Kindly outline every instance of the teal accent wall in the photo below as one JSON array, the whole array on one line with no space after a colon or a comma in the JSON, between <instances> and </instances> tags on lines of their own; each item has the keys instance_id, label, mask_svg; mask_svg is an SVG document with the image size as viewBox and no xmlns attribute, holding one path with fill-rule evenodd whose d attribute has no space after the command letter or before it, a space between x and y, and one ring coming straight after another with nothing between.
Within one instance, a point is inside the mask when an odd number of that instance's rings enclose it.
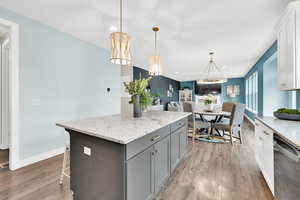
<instances>
[{"instance_id":1,"label":"teal accent wall","mask_svg":"<svg viewBox=\"0 0 300 200\"><path fill-rule=\"evenodd\" d=\"M185 82L180 82L180 89L182 90L186 88L190 88L188 89L192 90L192 97L194 102L195 100L195 86L196 82L194 81L183 81Z\"/></svg>"},{"instance_id":2,"label":"teal accent wall","mask_svg":"<svg viewBox=\"0 0 300 200\"><path fill-rule=\"evenodd\" d=\"M229 102L227 101L241 103L245 103L245 83L244 78L230 78L232 79L228 79L227 82L223 83L222 86L222 101L225 102ZM230 85L239 85L240 87L240 95L235 97L231 97L227 96L227 89L225 88Z\"/></svg>"},{"instance_id":3,"label":"teal accent wall","mask_svg":"<svg viewBox=\"0 0 300 200\"><path fill-rule=\"evenodd\" d=\"M222 95L221 93L222 98L222 102L230 101L234 102L245 103L245 83L244 78L231 78L227 80L227 82L222 84ZM236 84L240 85L240 96L238 96L233 98L226 95L226 86L231 85L238 85ZM193 96L193 101L195 101L195 89L196 81L187 81L183 82L180 82L180 89L188 88L192 90Z\"/></svg>"},{"instance_id":4,"label":"teal accent wall","mask_svg":"<svg viewBox=\"0 0 300 200\"><path fill-rule=\"evenodd\" d=\"M244 78L245 78L245 80L249 77L255 72L257 71L258 73L258 115L263 115L263 66L266 61L275 53L277 52L277 42L274 42L270 48L261 56L255 64L246 75ZM256 114L248 110L246 110L246 115L253 120L255 120L255 118Z\"/></svg>"},{"instance_id":5,"label":"teal accent wall","mask_svg":"<svg viewBox=\"0 0 300 200\"><path fill-rule=\"evenodd\" d=\"M263 115L266 116L273 116L273 112L279 108L287 108L291 107L292 99L291 100L292 94L290 91L281 91L278 87L278 82L277 61L277 53L275 53L264 63L263 68Z\"/></svg>"},{"instance_id":6,"label":"teal accent wall","mask_svg":"<svg viewBox=\"0 0 300 200\"><path fill-rule=\"evenodd\" d=\"M149 86L148 86L152 95L159 93L161 96L161 102L163 106L164 104L164 110L167 110L167 105L170 101L174 101L178 102L179 100L179 82L177 81L164 76L154 76L149 82ZM133 79L136 80L141 78L139 77L146 78L150 77L149 73L147 70L137 67L133 67ZM170 85L172 85L173 90L172 97L168 97L169 84Z\"/></svg>"},{"instance_id":7,"label":"teal accent wall","mask_svg":"<svg viewBox=\"0 0 300 200\"><path fill-rule=\"evenodd\" d=\"M24 159L62 147L67 143L68 139L66 132L61 128L55 126L56 122L103 115L120 113L120 66L109 64L109 54L107 50L85 42L28 18L19 15L0 7L0 18L2 18L19 24L20 28L20 70L19 74L20 80L19 84L20 88L19 103L20 101L19 131L19 155L20 159ZM36 101L40 101L40 105L33 105ZM111 89L111 93L106 91L107 87Z\"/></svg>"}]
</instances>

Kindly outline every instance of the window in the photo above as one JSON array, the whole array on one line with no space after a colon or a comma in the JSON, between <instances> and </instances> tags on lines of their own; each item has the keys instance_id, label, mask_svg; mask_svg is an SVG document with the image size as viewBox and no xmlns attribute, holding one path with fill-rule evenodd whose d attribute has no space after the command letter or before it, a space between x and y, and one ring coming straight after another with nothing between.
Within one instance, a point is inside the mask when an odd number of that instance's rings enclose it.
<instances>
[{"instance_id":1,"label":"window","mask_svg":"<svg viewBox=\"0 0 300 200\"><path fill-rule=\"evenodd\" d=\"M254 113L257 113L258 111L258 74L259 73L255 72L253 74L246 79L246 106L248 110Z\"/></svg>"},{"instance_id":2,"label":"window","mask_svg":"<svg viewBox=\"0 0 300 200\"><path fill-rule=\"evenodd\" d=\"M289 97L290 95L289 100L289 108L296 109L297 109L297 95L296 91L289 91Z\"/></svg>"}]
</instances>

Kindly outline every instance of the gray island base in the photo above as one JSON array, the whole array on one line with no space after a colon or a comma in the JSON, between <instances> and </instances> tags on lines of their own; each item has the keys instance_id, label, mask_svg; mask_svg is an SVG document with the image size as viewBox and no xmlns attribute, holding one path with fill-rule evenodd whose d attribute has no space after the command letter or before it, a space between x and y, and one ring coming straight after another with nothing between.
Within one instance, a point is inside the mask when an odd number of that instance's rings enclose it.
<instances>
[{"instance_id":1,"label":"gray island base","mask_svg":"<svg viewBox=\"0 0 300 200\"><path fill-rule=\"evenodd\" d=\"M190 114L189 113L156 111L145 113L143 117L138 119L116 115L61 123L57 123L58 126L65 128L70 135L70 142L71 150L70 154L71 180L71 188L74 194L74 200L152 200L160 190L172 173L184 155L187 149L187 118Z\"/></svg>"}]
</instances>

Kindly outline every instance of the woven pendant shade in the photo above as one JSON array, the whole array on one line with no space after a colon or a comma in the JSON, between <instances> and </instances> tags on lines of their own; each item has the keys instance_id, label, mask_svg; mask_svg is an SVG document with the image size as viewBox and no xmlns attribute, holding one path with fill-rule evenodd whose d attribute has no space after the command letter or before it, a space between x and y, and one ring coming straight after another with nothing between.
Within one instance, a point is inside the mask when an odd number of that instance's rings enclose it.
<instances>
[{"instance_id":1,"label":"woven pendant shade","mask_svg":"<svg viewBox=\"0 0 300 200\"><path fill-rule=\"evenodd\" d=\"M157 48L157 33L159 30L159 28L155 26L151 29L154 31L155 35L155 41L154 45L155 49L154 50L154 56L150 56L149 59L149 65L150 63L149 70L149 75L154 76L158 76L162 75L163 72L162 67L162 58L163 57L159 56Z\"/></svg>"},{"instance_id":2,"label":"woven pendant shade","mask_svg":"<svg viewBox=\"0 0 300 200\"><path fill-rule=\"evenodd\" d=\"M150 66L149 69L149 74L152 76L157 76L162 75L163 71L162 70L162 57L157 55L155 56L150 56L149 59Z\"/></svg>"},{"instance_id":3,"label":"woven pendant shade","mask_svg":"<svg viewBox=\"0 0 300 200\"><path fill-rule=\"evenodd\" d=\"M131 56L131 52L130 50L131 46L130 41L131 43L131 37L126 33L122 32L123 24L123 0L120 0L120 30L119 32L115 32L110 34L111 45L110 62L114 64L125 65L131 65L131 60L132 60Z\"/></svg>"},{"instance_id":4,"label":"woven pendant shade","mask_svg":"<svg viewBox=\"0 0 300 200\"><path fill-rule=\"evenodd\" d=\"M130 50L131 44L130 45L131 38L128 34L121 32L113 32L115 33L111 33L110 37L111 41L111 52L110 59L111 63L115 64L126 65L130 65L131 63L131 54Z\"/></svg>"}]
</instances>

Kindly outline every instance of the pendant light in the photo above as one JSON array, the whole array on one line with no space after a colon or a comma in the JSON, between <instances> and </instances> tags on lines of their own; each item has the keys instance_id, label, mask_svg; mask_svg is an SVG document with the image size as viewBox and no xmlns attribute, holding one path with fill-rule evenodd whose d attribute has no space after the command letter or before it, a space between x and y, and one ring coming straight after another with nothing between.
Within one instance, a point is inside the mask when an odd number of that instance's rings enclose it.
<instances>
[{"instance_id":1,"label":"pendant light","mask_svg":"<svg viewBox=\"0 0 300 200\"><path fill-rule=\"evenodd\" d=\"M159 56L157 49L157 32L159 31L159 27L155 26L151 29L154 31L155 35L155 46L154 55L149 57L150 66L149 69L149 74L152 76L157 76L162 75L162 60L161 56Z\"/></svg>"},{"instance_id":2,"label":"pendant light","mask_svg":"<svg viewBox=\"0 0 300 200\"><path fill-rule=\"evenodd\" d=\"M131 38L127 33L123 33L122 24L123 16L123 4L122 0L120 0L120 28L119 32L114 32L110 34L111 44L111 52L110 59L111 63L115 64L126 65L130 65L131 63L131 54L130 50L131 46L130 41L131 43Z\"/></svg>"},{"instance_id":3,"label":"pendant light","mask_svg":"<svg viewBox=\"0 0 300 200\"><path fill-rule=\"evenodd\" d=\"M227 82L227 79L223 77L224 72L222 72L220 67L217 66L213 59L214 52L210 52L209 55L210 55L210 59L209 63L205 69L204 73L205 75L204 79L200 80L197 81L198 84L214 84Z\"/></svg>"}]
</instances>

